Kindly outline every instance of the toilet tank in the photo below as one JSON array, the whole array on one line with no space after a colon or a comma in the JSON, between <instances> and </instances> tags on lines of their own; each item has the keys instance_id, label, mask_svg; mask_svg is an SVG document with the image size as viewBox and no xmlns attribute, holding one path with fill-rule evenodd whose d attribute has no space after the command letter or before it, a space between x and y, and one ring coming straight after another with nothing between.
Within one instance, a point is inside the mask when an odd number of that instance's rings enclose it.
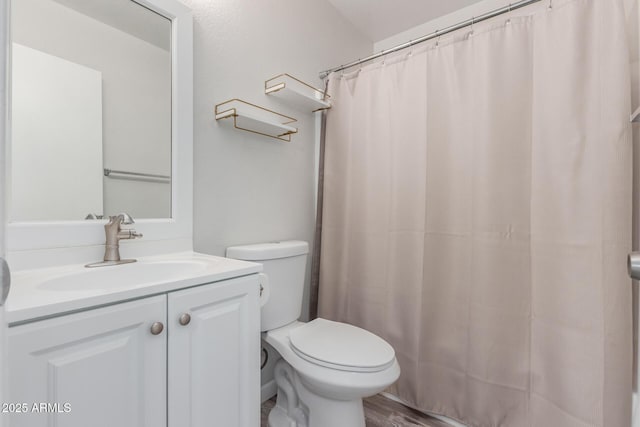
<instances>
[{"instance_id":1,"label":"toilet tank","mask_svg":"<svg viewBox=\"0 0 640 427\"><path fill-rule=\"evenodd\" d=\"M226 252L226 256L230 258L257 262L263 264L263 272L267 275L268 298L261 308L261 331L269 331L288 324L298 319L301 313L304 282L308 248L307 242L299 241L282 241L284 242L266 243L229 247Z\"/></svg>"}]
</instances>

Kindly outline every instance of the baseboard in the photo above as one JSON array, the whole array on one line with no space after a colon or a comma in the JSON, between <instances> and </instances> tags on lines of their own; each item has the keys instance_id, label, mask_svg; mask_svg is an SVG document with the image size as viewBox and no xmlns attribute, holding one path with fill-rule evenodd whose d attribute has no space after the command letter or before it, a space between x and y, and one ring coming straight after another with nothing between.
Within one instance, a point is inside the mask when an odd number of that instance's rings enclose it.
<instances>
[{"instance_id":1,"label":"baseboard","mask_svg":"<svg viewBox=\"0 0 640 427\"><path fill-rule=\"evenodd\" d=\"M277 391L277 386L275 380L271 380L261 386L261 402L263 402L267 400L276 395Z\"/></svg>"},{"instance_id":2,"label":"baseboard","mask_svg":"<svg viewBox=\"0 0 640 427\"><path fill-rule=\"evenodd\" d=\"M420 412L422 412L432 417L436 418L445 423L449 424L454 427L468 427L459 422L444 416L436 414L430 413L431 412L421 410L406 402L394 395L386 392L379 393L389 399L395 401L411 408Z\"/></svg>"}]
</instances>

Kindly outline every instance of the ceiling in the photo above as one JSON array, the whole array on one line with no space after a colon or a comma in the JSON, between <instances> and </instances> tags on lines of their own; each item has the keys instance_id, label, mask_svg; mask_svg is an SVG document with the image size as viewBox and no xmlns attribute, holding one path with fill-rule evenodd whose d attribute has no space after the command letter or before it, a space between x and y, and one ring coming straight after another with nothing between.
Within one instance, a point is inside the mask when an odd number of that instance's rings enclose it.
<instances>
[{"instance_id":1,"label":"ceiling","mask_svg":"<svg viewBox=\"0 0 640 427\"><path fill-rule=\"evenodd\" d=\"M357 28L374 42L379 41L406 30L473 4L483 0L327 0Z\"/></svg>"}]
</instances>

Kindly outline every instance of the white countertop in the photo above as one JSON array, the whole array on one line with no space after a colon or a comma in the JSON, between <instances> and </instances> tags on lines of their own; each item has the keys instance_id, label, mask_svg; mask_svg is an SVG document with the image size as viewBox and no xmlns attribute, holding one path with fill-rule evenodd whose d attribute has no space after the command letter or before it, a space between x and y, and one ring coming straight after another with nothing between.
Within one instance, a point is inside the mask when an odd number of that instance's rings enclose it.
<instances>
[{"instance_id":1,"label":"white countertop","mask_svg":"<svg viewBox=\"0 0 640 427\"><path fill-rule=\"evenodd\" d=\"M6 319L10 325L90 308L163 293L189 287L257 273L263 270L261 264L201 254L193 252L182 252L170 254L137 258L138 262L134 263L88 269L82 264L65 265L57 267L19 271L12 274L11 283L11 290L5 306L6 312ZM155 265L159 265L163 273L154 278L146 273ZM172 265L196 266L197 268L182 272L180 268L173 269ZM108 277L109 285L103 286L104 279ZM86 282L86 286L77 286L72 284Z\"/></svg>"}]
</instances>

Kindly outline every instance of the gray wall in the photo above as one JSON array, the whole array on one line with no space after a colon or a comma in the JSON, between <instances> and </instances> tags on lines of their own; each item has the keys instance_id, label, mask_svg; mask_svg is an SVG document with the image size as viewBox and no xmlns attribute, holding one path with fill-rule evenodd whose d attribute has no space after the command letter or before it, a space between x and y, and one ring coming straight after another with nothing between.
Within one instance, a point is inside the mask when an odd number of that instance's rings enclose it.
<instances>
[{"instance_id":1,"label":"gray wall","mask_svg":"<svg viewBox=\"0 0 640 427\"><path fill-rule=\"evenodd\" d=\"M370 54L373 44L358 32L325 0L218 0L214 1L184 0L194 11L194 239L195 251L224 256L226 246L297 238L312 243L315 220L315 117L264 95L264 80L285 72L319 87L318 71ZM288 143L233 129L228 123L216 122L213 116L214 105L232 98L239 98L296 118L299 131ZM308 313L308 277L307 273L303 319Z\"/></svg>"}]
</instances>

